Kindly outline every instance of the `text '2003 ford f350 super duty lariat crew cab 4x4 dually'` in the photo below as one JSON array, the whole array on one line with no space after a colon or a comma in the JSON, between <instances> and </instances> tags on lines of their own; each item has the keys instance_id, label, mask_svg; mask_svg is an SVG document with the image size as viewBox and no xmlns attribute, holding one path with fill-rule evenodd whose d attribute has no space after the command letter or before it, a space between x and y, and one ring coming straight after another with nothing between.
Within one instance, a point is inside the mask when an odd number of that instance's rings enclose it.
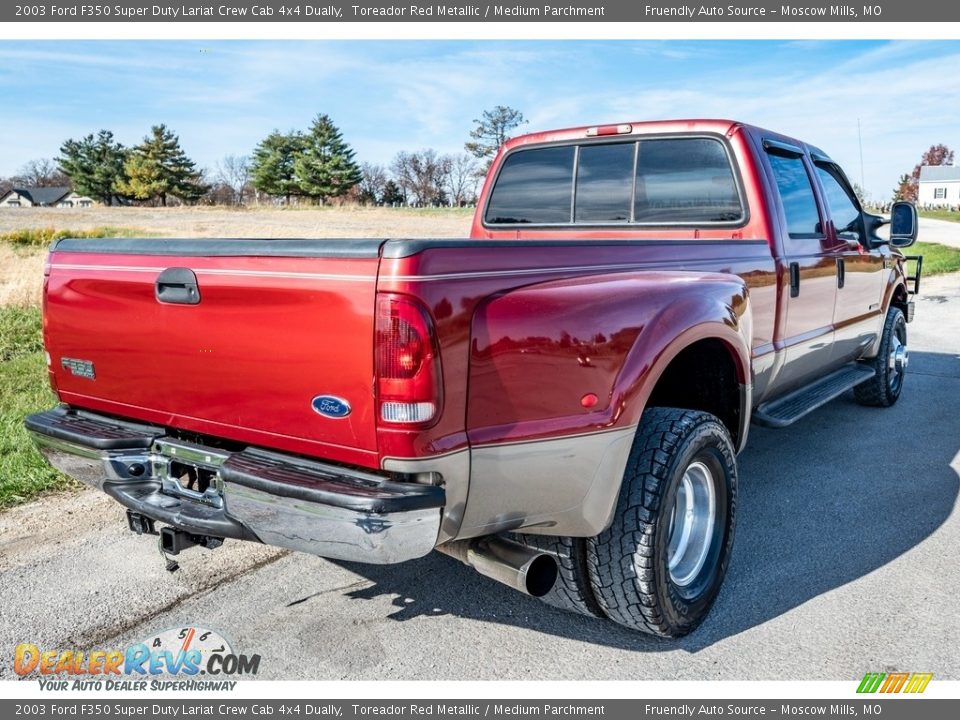
<instances>
[{"instance_id":1,"label":"text '2003 ford f350 super duty lariat crew cab 4x4 dually'","mask_svg":"<svg viewBox=\"0 0 960 720\"><path fill-rule=\"evenodd\" d=\"M841 169L817 148L775 133L731 121L693 120L578 128L522 136L506 143L491 166L468 239L310 240L63 239L52 247L45 281L44 328L50 379L61 405L25 420L41 448L56 467L106 492L126 507L130 529L156 535L168 555L195 544L214 548L226 538L256 541L332 558L394 564L440 549L494 578L558 605L662 636L681 636L699 625L716 597L729 561L735 526L738 451L745 445L749 423L783 427L850 388L864 405L890 406L900 394L907 364L906 329L913 308L901 251L916 238L916 210L905 202L893 206L889 241L875 234L883 219L863 211Z\"/></svg>"}]
</instances>

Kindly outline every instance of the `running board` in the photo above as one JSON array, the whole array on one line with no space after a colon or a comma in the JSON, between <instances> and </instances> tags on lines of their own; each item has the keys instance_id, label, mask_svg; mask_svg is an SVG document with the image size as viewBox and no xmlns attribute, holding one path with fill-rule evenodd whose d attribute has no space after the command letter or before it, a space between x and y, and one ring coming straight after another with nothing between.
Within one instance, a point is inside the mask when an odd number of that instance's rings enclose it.
<instances>
[{"instance_id":1,"label":"running board","mask_svg":"<svg viewBox=\"0 0 960 720\"><path fill-rule=\"evenodd\" d=\"M752 417L755 424L775 428L786 427L852 388L874 377L876 370L867 366L855 363L843 367L820 379L771 402L761 404L754 412Z\"/></svg>"}]
</instances>

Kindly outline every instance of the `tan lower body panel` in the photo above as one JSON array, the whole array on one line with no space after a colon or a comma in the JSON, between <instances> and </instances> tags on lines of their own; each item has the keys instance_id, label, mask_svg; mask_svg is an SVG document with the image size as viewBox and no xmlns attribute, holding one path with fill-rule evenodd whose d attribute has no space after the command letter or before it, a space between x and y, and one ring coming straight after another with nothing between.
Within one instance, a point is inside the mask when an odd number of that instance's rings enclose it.
<instances>
[{"instance_id":1,"label":"tan lower body panel","mask_svg":"<svg viewBox=\"0 0 960 720\"><path fill-rule=\"evenodd\" d=\"M472 537L522 528L525 533L576 536L594 536L606 528L612 515L636 429L632 426L611 431L540 441L476 447L471 450L471 468L468 498L458 537Z\"/></svg>"}]
</instances>

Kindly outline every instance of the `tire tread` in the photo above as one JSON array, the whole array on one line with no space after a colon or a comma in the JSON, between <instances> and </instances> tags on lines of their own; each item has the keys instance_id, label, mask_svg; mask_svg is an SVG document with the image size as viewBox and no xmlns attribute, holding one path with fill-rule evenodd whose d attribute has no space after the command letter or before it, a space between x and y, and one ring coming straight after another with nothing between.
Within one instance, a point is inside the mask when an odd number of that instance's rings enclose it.
<instances>
[{"instance_id":1,"label":"tire tread","mask_svg":"<svg viewBox=\"0 0 960 720\"><path fill-rule=\"evenodd\" d=\"M604 613L611 619L623 625L662 637L678 637L692 630L696 624L680 628L666 618L656 586L654 540L657 527L656 523L664 485L668 481L673 459L684 441L700 432L714 431L718 425L726 436L726 431L713 415L699 411L657 407L645 410L629 457L619 500L611 527L599 535L587 541L588 570L595 595Z\"/></svg>"}]
</instances>

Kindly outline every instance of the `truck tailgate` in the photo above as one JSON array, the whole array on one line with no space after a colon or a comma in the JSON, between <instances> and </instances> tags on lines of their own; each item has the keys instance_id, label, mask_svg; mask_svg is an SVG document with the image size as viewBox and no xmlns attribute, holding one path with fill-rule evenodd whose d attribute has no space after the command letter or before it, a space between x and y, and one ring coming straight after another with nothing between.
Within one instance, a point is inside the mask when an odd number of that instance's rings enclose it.
<instances>
[{"instance_id":1,"label":"truck tailgate","mask_svg":"<svg viewBox=\"0 0 960 720\"><path fill-rule=\"evenodd\" d=\"M380 241L280 241L128 240L62 241L52 250L45 299L45 335L53 376L63 403L234 440L370 466L376 465L376 434L373 395L373 348L376 283ZM191 274L197 281L196 299L176 284ZM161 274L171 268L183 269L164 276L174 281L169 292L157 290Z\"/></svg>"}]
</instances>

